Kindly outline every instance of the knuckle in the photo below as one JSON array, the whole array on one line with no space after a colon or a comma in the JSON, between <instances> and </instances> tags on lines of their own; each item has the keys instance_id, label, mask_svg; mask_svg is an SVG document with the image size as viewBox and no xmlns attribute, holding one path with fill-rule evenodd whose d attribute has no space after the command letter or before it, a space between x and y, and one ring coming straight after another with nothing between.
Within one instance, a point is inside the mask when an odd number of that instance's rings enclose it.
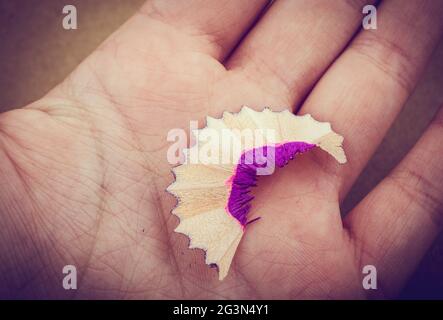
<instances>
[{"instance_id":1,"label":"knuckle","mask_svg":"<svg viewBox=\"0 0 443 320\"><path fill-rule=\"evenodd\" d=\"M415 70L417 65L416 59L406 50L394 40L387 37L383 37L371 32L367 32L363 36L357 37L351 46L351 50L364 58L369 64L375 68L390 81L397 85L408 92L412 91L414 87L413 75L411 70Z\"/></svg>"},{"instance_id":2,"label":"knuckle","mask_svg":"<svg viewBox=\"0 0 443 320\"><path fill-rule=\"evenodd\" d=\"M396 171L390 176L390 180L396 185L397 189L405 195L411 202L416 204L428 214L432 222L439 228L443 228L443 216L441 213L443 210L442 188L433 180L428 178L413 166L409 166Z\"/></svg>"}]
</instances>

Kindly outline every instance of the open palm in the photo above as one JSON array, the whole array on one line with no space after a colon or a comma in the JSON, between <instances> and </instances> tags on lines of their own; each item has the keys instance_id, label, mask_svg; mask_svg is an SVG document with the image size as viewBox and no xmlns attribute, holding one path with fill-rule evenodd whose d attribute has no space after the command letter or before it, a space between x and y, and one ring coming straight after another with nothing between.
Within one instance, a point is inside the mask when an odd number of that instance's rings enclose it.
<instances>
[{"instance_id":1,"label":"open palm","mask_svg":"<svg viewBox=\"0 0 443 320\"><path fill-rule=\"evenodd\" d=\"M392 296L398 292L440 230L443 193L443 165L440 160L443 148L441 117L435 121L403 162L342 221L340 203L374 151L410 93L443 29L443 4L439 1L382 2L379 8L379 29L357 32L361 22L361 7L368 1L284 1L273 3L261 17L267 1L161 1L149 2L74 71L66 80L40 100L24 108L0 115L0 228L0 295L8 297L119 298L358 298L369 296L362 286L362 266L374 265L378 272L378 290L370 293L379 296ZM250 217L261 216L261 220L249 225L236 254L228 277L220 283L214 270L205 265L202 250L187 250L188 238L173 231L179 221L170 212L176 200L164 190L172 182L171 165L166 160L168 130L189 127L189 120L203 120L207 114L218 118L224 110L238 112L243 104L259 110L268 105L274 110L292 107L298 113L310 113L319 120L331 122L335 131L343 135L349 163L342 167L324 153L315 151L301 156L271 176L260 178ZM65 291L61 285L63 265L76 265L78 272L78 291Z\"/></svg>"}]
</instances>

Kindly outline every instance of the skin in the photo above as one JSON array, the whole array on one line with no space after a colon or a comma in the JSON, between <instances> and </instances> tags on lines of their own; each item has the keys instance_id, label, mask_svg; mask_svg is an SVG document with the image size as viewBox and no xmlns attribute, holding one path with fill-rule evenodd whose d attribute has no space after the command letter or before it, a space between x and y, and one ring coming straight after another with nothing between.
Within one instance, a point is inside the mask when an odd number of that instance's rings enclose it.
<instances>
[{"instance_id":1,"label":"skin","mask_svg":"<svg viewBox=\"0 0 443 320\"><path fill-rule=\"evenodd\" d=\"M340 298L395 297L442 228L443 170L443 116L440 112L416 145L394 171L343 219L340 213L340 203L370 158L411 92L443 31L443 3L439 1L382 1L378 6L378 30L361 31L361 7L369 1L277 1L264 12L266 1L151 1L95 51L62 83L34 104L0 115L0 296L11 298L241 298ZM344 135L348 164L341 166L323 152L317 151L301 156L271 176L260 178L249 219L262 218L248 226L226 280L218 282L217 271L205 265L202 251L187 249L188 239L172 231L179 222L170 212L176 200L163 190L172 182L171 166L166 160L168 130L175 128L189 128L189 120L203 120L207 114L218 118L224 110L238 111L243 104L261 111L265 105L277 110L288 108L301 114L310 113L319 120L331 122L335 131ZM377 269L378 290L362 290L362 267L373 264ZM77 266L78 290L64 290L62 268L69 264Z\"/></svg>"}]
</instances>

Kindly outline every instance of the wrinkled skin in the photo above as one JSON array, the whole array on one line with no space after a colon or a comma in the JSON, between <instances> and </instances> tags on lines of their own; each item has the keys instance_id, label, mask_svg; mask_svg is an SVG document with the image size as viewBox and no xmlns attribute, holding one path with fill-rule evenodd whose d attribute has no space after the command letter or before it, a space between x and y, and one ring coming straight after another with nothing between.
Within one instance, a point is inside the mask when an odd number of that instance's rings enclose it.
<instances>
[{"instance_id":1,"label":"wrinkled skin","mask_svg":"<svg viewBox=\"0 0 443 320\"><path fill-rule=\"evenodd\" d=\"M191 33L168 22L168 11L149 4L94 52L62 83L41 99L24 108L0 115L0 228L0 293L1 297L75 298L340 298L391 297L398 293L441 227L439 215L441 209L443 169L433 158L443 149L441 121L437 119L421 141L399 168L358 206L343 222L340 213L340 203L400 109L403 97L384 106L400 105L374 132L365 129L366 141L348 124L362 122L378 123L377 114L353 113L343 122L318 109L301 109L302 114L308 112L324 121L331 121L335 130L344 135L349 164L340 167L331 157L317 150L301 156L271 176L260 178L250 217L263 217L248 227L234 259L228 277L221 283L217 278L217 271L205 265L203 251L187 249L188 238L173 232L179 221L170 212L176 200L164 191L173 178L165 155L170 144L165 137L172 128L189 128L189 120L199 120L200 125L207 114L218 118L224 110L237 112L243 104L259 110L266 105L278 110L299 105L308 89L289 86L269 68L244 68L240 54L227 57L213 33ZM376 265L378 271L379 290L367 291L362 289L362 267L368 264ZM76 265L78 276L78 291L65 291L61 286L63 265ZM309 105L320 104L330 108L332 87L317 94ZM381 83L395 95L404 95L408 84L391 85L392 77ZM431 163L428 169L411 170L419 160ZM259 73L276 81L265 83L258 77ZM380 71L376 67L368 70L369 77ZM443 10L434 2L428 10ZM417 70L426 63L418 59ZM415 73L408 81L415 82Z\"/></svg>"}]
</instances>

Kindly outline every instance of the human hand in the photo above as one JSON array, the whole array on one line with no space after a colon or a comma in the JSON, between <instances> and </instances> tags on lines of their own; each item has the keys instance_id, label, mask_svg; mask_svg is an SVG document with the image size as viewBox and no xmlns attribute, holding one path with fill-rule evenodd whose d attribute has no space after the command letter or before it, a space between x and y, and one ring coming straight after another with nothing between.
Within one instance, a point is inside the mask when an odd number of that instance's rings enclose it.
<instances>
[{"instance_id":1,"label":"human hand","mask_svg":"<svg viewBox=\"0 0 443 320\"><path fill-rule=\"evenodd\" d=\"M0 115L0 224L2 231L0 239L0 297L120 298L365 298L369 292L362 289L362 267L369 264L377 267L380 288L374 293L380 297L392 297L399 291L441 228L443 189L443 134L441 113L402 163L342 221L340 203L368 161L410 93L443 29L443 4L438 1L381 1L377 30L361 31L351 40L361 23L361 7L369 1L281 1L274 3L246 36L242 38L266 5L266 1L193 1L179 2L160 0L148 3L86 60L62 83L40 100L22 109ZM188 238L173 231L178 221L170 212L176 200L163 190L172 182L171 165L166 161L167 133L171 128L188 128L190 119L202 121L207 114L218 118L224 110L238 111L243 104L258 109L269 106L276 110L289 106L301 114L310 113L319 120L331 122L335 131L346 137L344 147L350 163L340 166L323 153L306 154L270 176L261 178L250 215L264 217L249 227L239 246L228 277L220 283L214 270L205 265L202 250L187 250ZM78 272L78 291L66 291L61 287L62 267L68 264L76 265Z\"/></svg>"}]
</instances>

